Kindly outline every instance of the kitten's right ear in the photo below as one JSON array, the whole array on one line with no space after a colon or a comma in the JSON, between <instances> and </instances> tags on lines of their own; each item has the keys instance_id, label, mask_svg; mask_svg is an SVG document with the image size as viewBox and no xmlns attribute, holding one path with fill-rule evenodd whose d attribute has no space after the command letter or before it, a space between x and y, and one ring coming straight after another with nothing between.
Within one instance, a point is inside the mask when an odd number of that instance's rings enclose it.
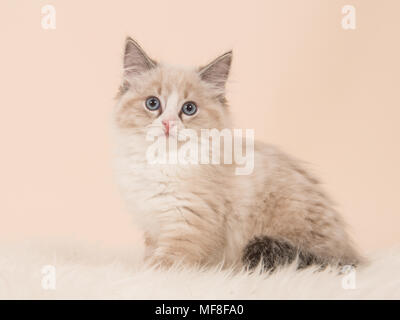
<instances>
[{"instance_id":1,"label":"kitten's right ear","mask_svg":"<svg viewBox=\"0 0 400 320\"><path fill-rule=\"evenodd\" d=\"M156 62L147 56L147 55L137 42L132 39L133 38L128 37L125 42L124 63L124 76L133 75L138 75L151 69L157 66Z\"/></svg>"},{"instance_id":2,"label":"kitten's right ear","mask_svg":"<svg viewBox=\"0 0 400 320\"><path fill-rule=\"evenodd\" d=\"M225 86L229 73L231 65L232 59L232 50L224 54L213 61L207 65L199 69L199 73L202 80L209 83L219 89L224 90Z\"/></svg>"}]
</instances>

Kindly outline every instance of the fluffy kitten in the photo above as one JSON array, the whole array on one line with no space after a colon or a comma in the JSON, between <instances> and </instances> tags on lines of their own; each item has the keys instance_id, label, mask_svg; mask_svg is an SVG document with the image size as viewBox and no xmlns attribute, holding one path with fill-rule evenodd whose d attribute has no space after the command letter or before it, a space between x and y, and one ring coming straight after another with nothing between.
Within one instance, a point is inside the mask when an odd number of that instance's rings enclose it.
<instances>
[{"instance_id":1,"label":"fluffy kitten","mask_svg":"<svg viewBox=\"0 0 400 320\"><path fill-rule=\"evenodd\" d=\"M114 116L114 124L117 142L116 163L117 176L130 210L145 233L146 259L154 265L169 266L176 262L192 265L214 265L218 264L254 267L262 260L266 268L272 269L281 264L288 263L298 256L300 268L314 263L353 264L360 262L359 254L352 247L341 217L335 210L331 201L322 190L318 181L304 169L302 164L274 147L256 142L254 153L254 172L249 175L235 175L235 165L217 165L149 164L145 154L152 142L145 139L148 130L155 130L157 136L171 133L171 124L179 130L187 127L198 131L203 128L232 128L231 120L225 94L225 83L228 76L233 52L226 53L204 67L187 69L160 64L148 57L135 41L129 38L126 42L124 61L124 80L118 95Z\"/></svg>"}]
</instances>

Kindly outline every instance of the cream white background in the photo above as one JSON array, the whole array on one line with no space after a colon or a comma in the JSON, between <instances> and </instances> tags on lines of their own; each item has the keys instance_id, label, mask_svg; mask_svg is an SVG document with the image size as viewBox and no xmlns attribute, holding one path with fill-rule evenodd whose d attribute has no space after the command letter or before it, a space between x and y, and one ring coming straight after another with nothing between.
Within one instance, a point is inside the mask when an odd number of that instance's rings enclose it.
<instances>
[{"instance_id":1,"label":"cream white background","mask_svg":"<svg viewBox=\"0 0 400 320\"><path fill-rule=\"evenodd\" d=\"M364 252L400 243L399 161L400 111L399 85L400 81L399 2L386 0L322 1L318 0L178 1L65 1L55 0L43 1L3 0L0 4L0 37L1 41L0 68L0 222L0 241L12 241L36 238L52 239L56 238L75 239L112 246L128 246L137 241L139 236L120 198L112 176L110 157L111 143L109 125L114 96L120 81L123 42L127 35L134 37L156 59L184 65L203 64L226 50L234 48L234 61L228 91L237 127L254 128L258 139L275 144L296 156L313 164L349 224L355 239ZM41 25L41 7L46 4L54 4L57 14L57 30L42 30ZM341 27L341 8L349 3L357 9L357 29L345 31Z\"/></svg>"}]
</instances>

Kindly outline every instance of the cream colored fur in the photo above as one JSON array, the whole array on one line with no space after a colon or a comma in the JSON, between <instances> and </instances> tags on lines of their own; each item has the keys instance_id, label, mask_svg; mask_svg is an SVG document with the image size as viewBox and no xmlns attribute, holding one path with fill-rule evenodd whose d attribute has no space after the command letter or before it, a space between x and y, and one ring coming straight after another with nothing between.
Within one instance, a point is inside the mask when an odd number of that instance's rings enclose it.
<instances>
[{"instance_id":1,"label":"cream colored fur","mask_svg":"<svg viewBox=\"0 0 400 320\"><path fill-rule=\"evenodd\" d=\"M150 165L146 159L146 151L151 143L145 139L149 127L159 135L163 134L162 120L176 120L178 129L187 128L198 130L205 128L231 128L230 112L223 94L225 82L228 75L232 53L227 53L202 69L185 69L159 64L147 57L143 51L133 40L128 39L125 58L125 77L115 110L114 123L116 142L116 170L119 183L130 210L145 233L147 249L146 257L153 264L168 266L179 261L189 265L215 265L223 261L225 266L236 265L240 267L244 247L256 236L268 236L288 242L327 260L346 264L359 262L360 258L351 244L341 217L336 211L333 204L321 188L318 180L309 174L302 163L288 156L273 146L256 143L254 159L254 171L251 175L238 176L234 174L235 165ZM195 101L199 110L194 116L179 116L180 108L185 101ZM163 105L160 113L145 109L145 101L148 96L157 96Z\"/></svg>"},{"instance_id":2,"label":"cream colored fur","mask_svg":"<svg viewBox=\"0 0 400 320\"><path fill-rule=\"evenodd\" d=\"M143 264L142 245L124 250L108 250L76 244L72 245L50 245L48 240L46 244L25 246L7 245L0 246L0 299L400 299L400 249L369 256L371 263L357 270L355 280L355 289L342 289L343 276L328 270L315 273L312 268L301 271L295 271L293 266L283 268L272 274L251 274L244 272L234 273L231 269L221 270L214 268L200 271L194 268L174 268L170 270L153 269ZM46 265L54 265L56 273L56 290L44 290L41 285L44 275L41 268Z\"/></svg>"}]
</instances>

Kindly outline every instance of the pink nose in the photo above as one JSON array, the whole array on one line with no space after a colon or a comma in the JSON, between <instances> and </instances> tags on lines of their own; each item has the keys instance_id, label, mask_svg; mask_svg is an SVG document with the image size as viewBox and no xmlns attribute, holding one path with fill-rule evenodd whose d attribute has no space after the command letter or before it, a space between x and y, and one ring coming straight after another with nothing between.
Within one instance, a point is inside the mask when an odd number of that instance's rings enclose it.
<instances>
[{"instance_id":1,"label":"pink nose","mask_svg":"<svg viewBox=\"0 0 400 320\"><path fill-rule=\"evenodd\" d=\"M162 120L162 124L163 124L165 130L165 134L167 135L169 134L170 124L170 120Z\"/></svg>"}]
</instances>

